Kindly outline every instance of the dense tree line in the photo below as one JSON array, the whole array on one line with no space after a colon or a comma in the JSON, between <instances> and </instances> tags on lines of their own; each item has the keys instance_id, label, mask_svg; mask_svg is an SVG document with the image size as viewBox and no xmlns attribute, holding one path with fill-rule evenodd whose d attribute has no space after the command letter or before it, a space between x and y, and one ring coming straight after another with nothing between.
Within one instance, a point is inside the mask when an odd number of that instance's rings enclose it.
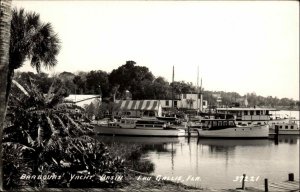
<instances>
[{"instance_id":1,"label":"dense tree line","mask_svg":"<svg viewBox=\"0 0 300 192\"><path fill-rule=\"evenodd\" d=\"M133 61L128 61L110 73L101 70L97 70L88 72L79 72L75 74L68 72L63 72L57 75L50 76L46 73L42 73L35 74L31 72L20 72L16 73L15 78L22 81L26 76L30 76L44 93L48 90L54 80L59 81L67 88L69 94L101 94L104 99L114 97L117 99L123 99L128 98L128 92L132 99L172 99L172 91L175 99L177 95L185 93L197 93L197 88L191 83L180 81L170 83L162 77L155 77L147 67L139 66ZM203 98L208 101L209 105L214 106L218 106L216 94L220 96L222 101L221 104L226 106L239 105L243 99L247 98L248 106L267 106L269 107L284 106L291 108L299 107L299 102L292 99L284 98L280 99L272 96L266 97L260 96L253 93L249 93L246 95L241 95L235 92L227 92L221 91L215 92L202 89Z\"/></svg>"},{"instance_id":2,"label":"dense tree line","mask_svg":"<svg viewBox=\"0 0 300 192\"><path fill-rule=\"evenodd\" d=\"M267 107L275 107L279 109L281 108L284 109L299 109L300 104L299 100L295 100L287 98L279 98L271 96L265 97L258 95L255 93L248 93L245 95L240 95L239 93L233 92L228 92L220 91L216 92L210 91L204 91L203 94L204 99L206 99L211 106L218 106L216 95L220 95L222 102L218 105L232 106L239 106L244 105L244 100L246 99L248 103L248 106L252 107L256 106Z\"/></svg>"},{"instance_id":3,"label":"dense tree line","mask_svg":"<svg viewBox=\"0 0 300 192\"><path fill-rule=\"evenodd\" d=\"M173 86L174 94L187 93L195 92L195 87L190 83L183 82L185 81L170 83L162 77L155 77L149 70L147 67L139 66L133 61L127 61L125 64L114 70L110 73L101 70L97 70L88 72L79 72L75 74L68 72L63 72L57 75L50 76L47 74L42 72L37 74L30 72L19 72L14 75L16 80L23 81L26 76L30 76L45 94L55 79L56 79L64 84L70 94L101 94L103 98L108 98L115 94L116 98L125 98L128 91L129 91L133 99L171 99Z\"/></svg>"}]
</instances>

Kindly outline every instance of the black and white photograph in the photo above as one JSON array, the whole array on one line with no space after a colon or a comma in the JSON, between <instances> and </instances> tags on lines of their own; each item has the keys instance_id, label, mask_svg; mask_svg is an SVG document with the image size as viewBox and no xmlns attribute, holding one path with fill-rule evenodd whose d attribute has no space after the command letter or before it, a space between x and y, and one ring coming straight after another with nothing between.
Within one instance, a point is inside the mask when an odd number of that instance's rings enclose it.
<instances>
[{"instance_id":1,"label":"black and white photograph","mask_svg":"<svg viewBox=\"0 0 300 192\"><path fill-rule=\"evenodd\" d=\"M129 191L236 192L300 192L299 179L300 126L299 121L299 1L159 1L49 0L1 0L0 27L0 155L0 191L67 191L74 192Z\"/></svg>"}]
</instances>

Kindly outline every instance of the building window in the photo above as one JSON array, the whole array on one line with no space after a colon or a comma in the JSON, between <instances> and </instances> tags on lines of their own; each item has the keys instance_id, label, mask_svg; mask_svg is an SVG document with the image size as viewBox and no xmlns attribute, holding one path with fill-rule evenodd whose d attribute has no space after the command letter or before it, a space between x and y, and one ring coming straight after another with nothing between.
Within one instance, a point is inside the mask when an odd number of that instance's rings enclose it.
<instances>
[{"instance_id":1,"label":"building window","mask_svg":"<svg viewBox=\"0 0 300 192\"><path fill-rule=\"evenodd\" d=\"M204 107L206 104L206 102L201 103L203 104Z\"/></svg>"},{"instance_id":2,"label":"building window","mask_svg":"<svg viewBox=\"0 0 300 192\"><path fill-rule=\"evenodd\" d=\"M256 111L256 115L260 115L260 111Z\"/></svg>"},{"instance_id":3,"label":"building window","mask_svg":"<svg viewBox=\"0 0 300 192\"><path fill-rule=\"evenodd\" d=\"M177 101L174 101L174 107L177 107Z\"/></svg>"},{"instance_id":4,"label":"building window","mask_svg":"<svg viewBox=\"0 0 300 192\"><path fill-rule=\"evenodd\" d=\"M201 94L198 94L198 99L201 99Z\"/></svg>"},{"instance_id":5,"label":"building window","mask_svg":"<svg viewBox=\"0 0 300 192\"><path fill-rule=\"evenodd\" d=\"M248 115L248 111L244 111L244 115Z\"/></svg>"},{"instance_id":6,"label":"building window","mask_svg":"<svg viewBox=\"0 0 300 192\"><path fill-rule=\"evenodd\" d=\"M254 115L254 112L252 111L250 111L250 115Z\"/></svg>"},{"instance_id":7,"label":"building window","mask_svg":"<svg viewBox=\"0 0 300 192\"><path fill-rule=\"evenodd\" d=\"M291 125L291 129L294 129L293 125L292 127Z\"/></svg>"},{"instance_id":8,"label":"building window","mask_svg":"<svg viewBox=\"0 0 300 192\"><path fill-rule=\"evenodd\" d=\"M185 94L183 94L183 99L186 99L187 95Z\"/></svg>"},{"instance_id":9,"label":"building window","mask_svg":"<svg viewBox=\"0 0 300 192\"><path fill-rule=\"evenodd\" d=\"M169 101L166 101L166 106L169 106Z\"/></svg>"},{"instance_id":10,"label":"building window","mask_svg":"<svg viewBox=\"0 0 300 192\"><path fill-rule=\"evenodd\" d=\"M285 126L285 129L288 129L288 126Z\"/></svg>"}]
</instances>

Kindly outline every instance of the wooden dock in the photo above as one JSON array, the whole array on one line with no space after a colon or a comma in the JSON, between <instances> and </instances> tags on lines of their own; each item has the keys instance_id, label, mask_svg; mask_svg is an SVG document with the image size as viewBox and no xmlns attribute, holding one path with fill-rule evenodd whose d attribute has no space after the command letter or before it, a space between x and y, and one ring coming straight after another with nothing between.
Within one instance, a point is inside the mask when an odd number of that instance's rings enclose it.
<instances>
[{"instance_id":1,"label":"wooden dock","mask_svg":"<svg viewBox=\"0 0 300 192\"><path fill-rule=\"evenodd\" d=\"M294 177L294 173L289 173L288 175L288 179L287 181L279 182L269 182L269 181L266 177L264 180L264 184L257 187L245 187L245 180L246 174L243 174L242 187L240 188L236 188L240 191L249 192L255 191L260 192L300 192L300 180L298 179L295 180Z\"/></svg>"},{"instance_id":2,"label":"wooden dock","mask_svg":"<svg viewBox=\"0 0 300 192\"><path fill-rule=\"evenodd\" d=\"M268 185L268 189L267 191L272 192L300 192L299 181L284 181L282 182L270 182ZM253 188L252 187L253 191L257 191L264 192L266 191L265 189L265 185L262 185L257 188ZM249 189L251 189L250 187ZM247 191L246 189L245 191Z\"/></svg>"}]
</instances>

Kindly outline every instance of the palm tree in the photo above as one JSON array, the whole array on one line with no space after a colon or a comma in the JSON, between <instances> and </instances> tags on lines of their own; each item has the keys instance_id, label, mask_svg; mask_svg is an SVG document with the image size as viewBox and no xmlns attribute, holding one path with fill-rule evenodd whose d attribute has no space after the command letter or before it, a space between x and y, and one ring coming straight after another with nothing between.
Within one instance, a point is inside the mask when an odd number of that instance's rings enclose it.
<instances>
[{"instance_id":1,"label":"palm tree","mask_svg":"<svg viewBox=\"0 0 300 192\"><path fill-rule=\"evenodd\" d=\"M0 73L1 82L0 87L0 161L0 190L3 190L2 149L2 139L3 123L6 111L12 80L14 74L14 70L22 66L22 65L26 59L30 59L31 65L36 68L39 73L42 64L47 67L52 67L56 65L57 62L55 58L59 51L59 41L56 34L54 34L52 27L50 23L45 24L40 21L38 13L25 13L23 9L19 10L13 10L11 14L11 0L1 0L1 19L0 24L1 28L0 32L1 36L0 51L1 52Z\"/></svg>"},{"instance_id":2,"label":"palm tree","mask_svg":"<svg viewBox=\"0 0 300 192\"><path fill-rule=\"evenodd\" d=\"M9 54L9 63L6 99L8 99L9 93L11 86L12 78L14 74L14 70L22 66L27 59L29 60L32 67L36 68L37 72L40 72L42 66L49 68L54 67L57 63L56 56L58 55L60 48L60 42L57 35L54 31L52 25L49 23L41 23L39 14L32 12L25 12L24 9L19 9L21 10L14 9L12 14L11 27L11 34Z\"/></svg>"},{"instance_id":3,"label":"palm tree","mask_svg":"<svg viewBox=\"0 0 300 192\"><path fill-rule=\"evenodd\" d=\"M0 18L0 83L0 136L0 191L4 190L3 189L3 171L2 166L3 168L2 157L2 144L3 126L3 122L5 117L6 111L6 95L7 75L9 56L10 29L11 19L11 0L1 0L0 13L1 13Z\"/></svg>"}]
</instances>

